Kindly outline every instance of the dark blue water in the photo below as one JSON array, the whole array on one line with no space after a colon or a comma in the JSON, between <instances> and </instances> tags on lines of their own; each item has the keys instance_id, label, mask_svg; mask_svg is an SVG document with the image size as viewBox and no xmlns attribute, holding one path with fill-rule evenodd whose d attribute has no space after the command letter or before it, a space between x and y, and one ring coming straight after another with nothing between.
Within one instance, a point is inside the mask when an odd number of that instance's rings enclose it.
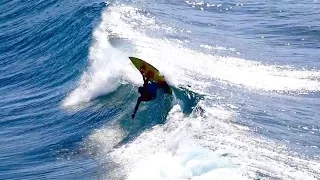
<instances>
[{"instance_id":1,"label":"dark blue water","mask_svg":"<svg viewBox=\"0 0 320 180\"><path fill-rule=\"evenodd\" d=\"M0 179L252 179L256 178L277 179L320 179L320 60L320 21L318 1L272 1L266 2L254 1L240 2L231 0L227 1L82 1L57 0L37 1L4 1L0 5ZM174 89L174 96L159 95L156 101L141 104L134 122L130 118L138 96L137 88L142 82L140 74L129 61L128 56L136 56L148 61L160 70Z\"/></svg>"}]
</instances>

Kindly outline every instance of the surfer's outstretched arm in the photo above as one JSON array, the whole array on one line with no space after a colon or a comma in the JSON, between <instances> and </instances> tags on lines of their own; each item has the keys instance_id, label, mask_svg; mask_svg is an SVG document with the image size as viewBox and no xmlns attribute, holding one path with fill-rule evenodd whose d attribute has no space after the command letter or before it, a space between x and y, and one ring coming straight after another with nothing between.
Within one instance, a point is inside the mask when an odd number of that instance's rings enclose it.
<instances>
[{"instance_id":1,"label":"surfer's outstretched arm","mask_svg":"<svg viewBox=\"0 0 320 180\"><path fill-rule=\"evenodd\" d=\"M136 113L141 102L141 98L139 97L137 101L137 103L135 107L134 112L132 115L132 119L134 119Z\"/></svg>"}]
</instances>

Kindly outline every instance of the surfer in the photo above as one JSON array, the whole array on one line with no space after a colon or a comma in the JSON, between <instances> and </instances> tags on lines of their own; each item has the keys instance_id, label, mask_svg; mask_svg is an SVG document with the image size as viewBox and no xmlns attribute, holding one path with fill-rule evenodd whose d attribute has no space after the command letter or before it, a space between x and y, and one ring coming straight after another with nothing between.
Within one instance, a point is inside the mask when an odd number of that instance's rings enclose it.
<instances>
[{"instance_id":1,"label":"surfer","mask_svg":"<svg viewBox=\"0 0 320 180\"><path fill-rule=\"evenodd\" d=\"M137 101L137 103L135 107L134 112L131 117L134 119L139 106L142 101L150 101L156 99L157 93L158 85L155 81L151 81L146 78L143 72L140 74L142 74L144 83L143 86L138 88L138 92L141 94Z\"/></svg>"}]
</instances>

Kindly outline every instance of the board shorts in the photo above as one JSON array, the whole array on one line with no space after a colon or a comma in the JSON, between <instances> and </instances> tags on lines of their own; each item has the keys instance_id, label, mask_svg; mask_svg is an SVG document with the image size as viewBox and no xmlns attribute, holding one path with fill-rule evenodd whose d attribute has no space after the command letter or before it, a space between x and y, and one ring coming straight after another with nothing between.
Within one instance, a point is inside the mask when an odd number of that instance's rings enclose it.
<instances>
[{"instance_id":1,"label":"board shorts","mask_svg":"<svg viewBox=\"0 0 320 180\"><path fill-rule=\"evenodd\" d=\"M157 95L157 92L158 86L156 82L152 82L148 84L147 89L148 93L149 93L154 97L158 96Z\"/></svg>"},{"instance_id":2,"label":"board shorts","mask_svg":"<svg viewBox=\"0 0 320 180\"><path fill-rule=\"evenodd\" d=\"M157 95L157 92L158 86L156 82L152 82L148 84L147 87L141 87L140 86L139 91L141 95L140 99L142 100L140 101L149 101L155 99Z\"/></svg>"}]
</instances>

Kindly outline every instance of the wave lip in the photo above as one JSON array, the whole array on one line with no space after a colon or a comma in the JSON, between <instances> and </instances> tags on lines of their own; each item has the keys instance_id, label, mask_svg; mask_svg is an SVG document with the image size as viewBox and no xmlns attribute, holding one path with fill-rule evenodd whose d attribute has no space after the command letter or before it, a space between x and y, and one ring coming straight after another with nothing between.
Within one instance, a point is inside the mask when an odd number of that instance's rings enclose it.
<instances>
[{"instance_id":1,"label":"wave lip","mask_svg":"<svg viewBox=\"0 0 320 180\"><path fill-rule=\"evenodd\" d=\"M89 62L90 64L88 68L83 74L80 79L78 86L70 93L64 101L63 104L64 107L78 105L78 104L87 102L97 97L102 95L107 94L116 90L120 83L121 74L123 70L124 55L120 51L115 48L113 48L109 42L109 34L105 30L102 23L95 30L93 34L93 38L94 42L90 48L89 57Z\"/></svg>"}]
</instances>

